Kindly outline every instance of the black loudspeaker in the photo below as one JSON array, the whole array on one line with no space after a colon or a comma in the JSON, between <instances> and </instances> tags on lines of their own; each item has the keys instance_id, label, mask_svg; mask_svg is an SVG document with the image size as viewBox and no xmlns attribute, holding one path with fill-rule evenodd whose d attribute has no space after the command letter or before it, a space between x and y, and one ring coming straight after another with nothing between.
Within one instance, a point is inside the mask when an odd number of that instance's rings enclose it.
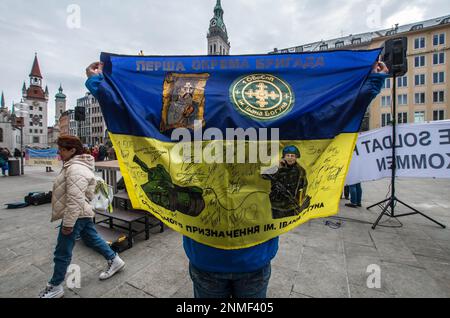
<instances>
[{"instance_id":1,"label":"black loudspeaker","mask_svg":"<svg viewBox=\"0 0 450 318\"><path fill-rule=\"evenodd\" d=\"M75 107L75 121L85 121L86 116L85 115L85 107Z\"/></svg>"},{"instance_id":2,"label":"black loudspeaker","mask_svg":"<svg viewBox=\"0 0 450 318\"><path fill-rule=\"evenodd\" d=\"M407 46L408 42L406 37L399 37L401 38L396 38L386 41L384 46L383 61L389 69L389 75L402 76L407 73L408 69L407 58Z\"/></svg>"}]
</instances>

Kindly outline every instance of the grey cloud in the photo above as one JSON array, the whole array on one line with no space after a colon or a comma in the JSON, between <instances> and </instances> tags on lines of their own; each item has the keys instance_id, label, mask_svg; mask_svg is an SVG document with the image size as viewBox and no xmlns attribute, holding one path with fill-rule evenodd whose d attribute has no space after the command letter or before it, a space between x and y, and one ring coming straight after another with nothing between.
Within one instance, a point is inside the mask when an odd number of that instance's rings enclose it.
<instances>
[{"instance_id":1,"label":"grey cloud","mask_svg":"<svg viewBox=\"0 0 450 318\"><path fill-rule=\"evenodd\" d=\"M136 0L132 1L106 0L46 0L40 1L18 0L1 0L0 5L0 78L0 91L4 90L8 105L14 100L19 102L23 80L27 82L35 52L38 52L41 69L44 77L44 85L48 84L50 92L49 111L49 125L54 123L54 96L61 82L68 99L68 107L74 107L76 99L85 95L84 80L84 69L92 61L98 59L101 51L129 54L136 54L140 50L149 55L198 55L206 53L206 38L209 21L212 17L215 0ZM414 6L422 8L424 19L441 16L450 12L450 3L446 0L381 0L377 1L311 0L221 0L225 13L225 19L232 47L232 54L267 53L275 47L282 48L350 34L372 31L367 25L367 6L371 3L381 3L382 29L387 20L401 10ZM70 29L66 26L67 8L72 3L81 7L81 29Z\"/></svg>"}]
</instances>

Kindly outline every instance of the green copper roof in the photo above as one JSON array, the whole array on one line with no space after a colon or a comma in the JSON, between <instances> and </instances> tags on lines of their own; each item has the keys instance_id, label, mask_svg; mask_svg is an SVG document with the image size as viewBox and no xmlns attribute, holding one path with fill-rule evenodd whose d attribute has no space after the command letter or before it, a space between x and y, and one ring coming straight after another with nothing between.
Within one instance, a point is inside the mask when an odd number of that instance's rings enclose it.
<instances>
[{"instance_id":1,"label":"green copper roof","mask_svg":"<svg viewBox=\"0 0 450 318\"><path fill-rule=\"evenodd\" d=\"M227 32L225 24L223 19L224 11L221 6L221 1L219 0L217 0L216 7L215 5L214 12L214 16L212 20L216 20L216 26L223 30L225 33L226 35L227 33Z\"/></svg>"},{"instance_id":2,"label":"green copper roof","mask_svg":"<svg viewBox=\"0 0 450 318\"><path fill-rule=\"evenodd\" d=\"M63 93L63 89L61 84L59 90L59 93L56 94L55 97L58 98L65 99L66 97L65 93L64 95Z\"/></svg>"}]
</instances>

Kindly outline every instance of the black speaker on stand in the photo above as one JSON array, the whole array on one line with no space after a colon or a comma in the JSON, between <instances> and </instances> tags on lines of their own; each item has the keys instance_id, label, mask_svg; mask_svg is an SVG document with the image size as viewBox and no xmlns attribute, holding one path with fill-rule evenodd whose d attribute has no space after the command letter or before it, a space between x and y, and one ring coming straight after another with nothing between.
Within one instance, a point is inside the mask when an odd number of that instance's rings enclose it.
<instances>
[{"instance_id":1,"label":"black speaker on stand","mask_svg":"<svg viewBox=\"0 0 450 318\"><path fill-rule=\"evenodd\" d=\"M367 208L369 210L377 205L383 210L371 229L375 229L383 216L383 214L392 218L397 218L410 215L419 214L442 227L442 228L446 228L444 225L398 199L395 192L396 164L396 143L397 139L396 130L397 121L396 104L396 80L398 76L402 76L407 73L408 69L407 58L407 37L400 37L386 41L385 44L383 54L383 61L389 69L389 74L393 77L392 93L393 97L392 144L392 164L391 169L392 173L391 180L391 190L390 197L372 205ZM401 214L395 214L395 208L398 202L412 211L413 212Z\"/></svg>"}]
</instances>

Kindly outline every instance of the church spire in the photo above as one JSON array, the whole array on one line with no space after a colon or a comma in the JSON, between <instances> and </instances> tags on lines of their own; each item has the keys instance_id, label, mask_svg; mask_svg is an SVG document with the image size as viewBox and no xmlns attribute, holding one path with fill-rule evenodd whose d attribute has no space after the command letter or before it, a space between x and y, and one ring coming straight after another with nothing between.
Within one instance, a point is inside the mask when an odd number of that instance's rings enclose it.
<instances>
[{"instance_id":1,"label":"church spire","mask_svg":"<svg viewBox=\"0 0 450 318\"><path fill-rule=\"evenodd\" d=\"M210 22L209 30L207 35L208 43L208 55L229 55L230 51L230 44L228 40L228 36L226 27L223 19L224 11L221 5L221 1L217 0L216 4L214 8L214 15Z\"/></svg>"},{"instance_id":2,"label":"church spire","mask_svg":"<svg viewBox=\"0 0 450 318\"><path fill-rule=\"evenodd\" d=\"M42 77L38 60L37 55L37 53L35 53L35 56L31 72L29 76L32 77L36 77L42 79Z\"/></svg>"},{"instance_id":3,"label":"church spire","mask_svg":"<svg viewBox=\"0 0 450 318\"><path fill-rule=\"evenodd\" d=\"M4 94L2 90L0 105L1 108L5 108L5 103Z\"/></svg>"}]
</instances>

